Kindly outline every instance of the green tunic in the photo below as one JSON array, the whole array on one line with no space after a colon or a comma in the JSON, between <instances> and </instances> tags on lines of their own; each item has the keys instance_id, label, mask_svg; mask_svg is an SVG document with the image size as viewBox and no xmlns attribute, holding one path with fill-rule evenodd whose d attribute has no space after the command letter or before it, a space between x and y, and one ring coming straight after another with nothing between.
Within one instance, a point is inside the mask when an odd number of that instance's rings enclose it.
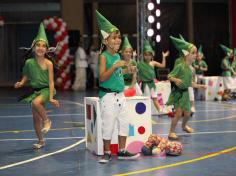
<instances>
[{"instance_id":1,"label":"green tunic","mask_svg":"<svg viewBox=\"0 0 236 176\"><path fill-rule=\"evenodd\" d=\"M203 60L200 61L200 62L196 60L193 64L194 69L195 67L196 74L201 75L205 72L202 70L200 70L200 67L207 68L208 67L205 61ZM197 67L199 68L196 68Z\"/></svg>"},{"instance_id":2,"label":"green tunic","mask_svg":"<svg viewBox=\"0 0 236 176\"><path fill-rule=\"evenodd\" d=\"M99 81L99 87L100 87L104 88L109 89L113 92L123 92L124 88L124 80L122 72L122 68L120 67L121 68L117 68L107 80L103 81L104 82ZM112 67L112 65L116 63L116 62L120 60L120 58L119 54L115 54L113 55L106 51L105 51L100 55L103 55L106 59L106 70L107 70ZM101 98L107 93L100 89L99 92L99 98ZM100 60L99 58L98 65L100 64ZM98 71L99 72L99 68ZM99 75L99 73L97 74Z\"/></svg>"},{"instance_id":3,"label":"green tunic","mask_svg":"<svg viewBox=\"0 0 236 176\"><path fill-rule=\"evenodd\" d=\"M223 76L227 77L232 76L232 68L230 64L229 58L226 56L222 61L221 63L222 75Z\"/></svg>"},{"instance_id":4,"label":"green tunic","mask_svg":"<svg viewBox=\"0 0 236 176\"><path fill-rule=\"evenodd\" d=\"M235 72L236 72L236 60L234 60L231 65L232 70Z\"/></svg>"},{"instance_id":5,"label":"green tunic","mask_svg":"<svg viewBox=\"0 0 236 176\"><path fill-rule=\"evenodd\" d=\"M190 112L190 101L189 96L188 89L191 85L192 76L192 72L189 66L184 63L180 63L169 73L168 77L173 77L182 80L182 84L178 87L173 83L172 83L173 85L171 91L171 93L166 104L169 105L174 105L175 108L180 108L185 111Z\"/></svg>"},{"instance_id":6,"label":"green tunic","mask_svg":"<svg viewBox=\"0 0 236 176\"><path fill-rule=\"evenodd\" d=\"M175 60L174 67L178 65L179 63L183 63L184 61L183 57L180 56L180 57Z\"/></svg>"},{"instance_id":7,"label":"green tunic","mask_svg":"<svg viewBox=\"0 0 236 176\"><path fill-rule=\"evenodd\" d=\"M43 100L44 103L49 101L49 89L48 74L48 70L45 70L40 67L40 66L34 58L30 58L29 60L28 58L23 68L23 75L27 76L29 83L30 87L31 87L34 89L41 89L37 91L34 91L32 94L25 98L20 101L24 102L31 103L33 99L40 95L42 96ZM55 89L54 92L55 94Z\"/></svg>"},{"instance_id":8,"label":"green tunic","mask_svg":"<svg viewBox=\"0 0 236 176\"><path fill-rule=\"evenodd\" d=\"M155 82L154 84L155 74L155 70L153 66L149 65L149 63L142 61L140 62L139 62L137 66L138 68L139 79L142 81L142 90L143 92L146 85L151 89L152 88L156 89Z\"/></svg>"},{"instance_id":9,"label":"green tunic","mask_svg":"<svg viewBox=\"0 0 236 176\"><path fill-rule=\"evenodd\" d=\"M132 82L133 74L132 73L128 73L123 75L125 84L125 86L130 86ZM130 63L130 65L135 66L137 66L137 64L135 60L131 60ZM125 66L121 68L126 69L127 69L127 66Z\"/></svg>"}]
</instances>

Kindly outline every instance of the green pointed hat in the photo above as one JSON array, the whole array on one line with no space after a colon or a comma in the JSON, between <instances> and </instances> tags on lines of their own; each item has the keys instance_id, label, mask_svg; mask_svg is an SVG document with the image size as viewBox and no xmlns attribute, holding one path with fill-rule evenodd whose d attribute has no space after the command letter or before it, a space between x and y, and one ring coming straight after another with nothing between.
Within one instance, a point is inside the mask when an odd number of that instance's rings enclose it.
<instances>
[{"instance_id":1,"label":"green pointed hat","mask_svg":"<svg viewBox=\"0 0 236 176\"><path fill-rule=\"evenodd\" d=\"M49 48L48 40L46 35L44 26L42 22L41 21L39 28L38 33L33 42L33 44L38 41L44 41Z\"/></svg>"},{"instance_id":2,"label":"green pointed hat","mask_svg":"<svg viewBox=\"0 0 236 176\"><path fill-rule=\"evenodd\" d=\"M129 48L133 49L127 37L125 36L122 44L121 51L122 51L127 48Z\"/></svg>"},{"instance_id":3,"label":"green pointed hat","mask_svg":"<svg viewBox=\"0 0 236 176\"><path fill-rule=\"evenodd\" d=\"M104 39L105 39L113 32L119 31L119 29L108 21L105 17L96 10L96 18L99 29L103 38Z\"/></svg>"},{"instance_id":4,"label":"green pointed hat","mask_svg":"<svg viewBox=\"0 0 236 176\"><path fill-rule=\"evenodd\" d=\"M220 46L227 56L228 55L232 52L232 49L229 48L222 44L220 44Z\"/></svg>"},{"instance_id":5,"label":"green pointed hat","mask_svg":"<svg viewBox=\"0 0 236 176\"><path fill-rule=\"evenodd\" d=\"M185 55L187 54L194 45L186 41L176 38L172 36L170 36L170 37L172 41L172 42L178 51L184 54Z\"/></svg>"},{"instance_id":6,"label":"green pointed hat","mask_svg":"<svg viewBox=\"0 0 236 176\"><path fill-rule=\"evenodd\" d=\"M179 38L184 41L185 41L184 37L180 34L179 33Z\"/></svg>"},{"instance_id":7,"label":"green pointed hat","mask_svg":"<svg viewBox=\"0 0 236 176\"><path fill-rule=\"evenodd\" d=\"M152 52L150 53L154 54L154 51L149 42L146 38L144 41L143 50L143 52Z\"/></svg>"},{"instance_id":8,"label":"green pointed hat","mask_svg":"<svg viewBox=\"0 0 236 176\"><path fill-rule=\"evenodd\" d=\"M198 49L198 53L199 53L203 54L202 47L202 45L200 45Z\"/></svg>"}]
</instances>

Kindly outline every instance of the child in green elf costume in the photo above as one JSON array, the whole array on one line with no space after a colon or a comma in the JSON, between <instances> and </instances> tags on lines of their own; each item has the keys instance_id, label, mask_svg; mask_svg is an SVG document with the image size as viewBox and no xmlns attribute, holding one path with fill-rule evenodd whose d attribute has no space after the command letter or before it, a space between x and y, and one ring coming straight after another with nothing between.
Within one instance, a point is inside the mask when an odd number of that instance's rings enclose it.
<instances>
[{"instance_id":1,"label":"child in green elf costume","mask_svg":"<svg viewBox=\"0 0 236 176\"><path fill-rule=\"evenodd\" d=\"M151 46L148 40L145 40L144 42L143 53L144 60L138 63L138 74L142 84L141 88L143 92L143 95L146 96L151 97L156 108L160 113L161 109L157 97L157 92L156 87L154 82L155 76L155 67L162 68L166 67L166 57L170 56L169 55L169 51L165 52L162 52L162 63L160 63L156 61L154 61L154 51Z\"/></svg>"},{"instance_id":2,"label":"child in green elf costume","mask_svg":"<svg viewBox=\"0 0 236 176\"><path fill-rule=\"evenodd\" d=\"M110 147L112 135L115 127L115 122L118 121L118 132L119 150L117 154L119 159L134 159L140 156L137 154L132 154L125 150L126 140L128 133L129 128L127 119L126 114L125 104L124 89L124 81L123 74L130 73L134 71L130 65L127 65L128 69L123 70L122 68L126 65L125 61L120 59L118 52L121 44L121 37L119 29L108 21L106 18L97 11L96 12L96 16L97 22L102 38L102 44L106 49L100 54L98 62L99 88L99 94L101 111L102 127L102 135L104 146L104 153L103 157L99 161L99 163L108 163L111 159L111 154Z\"/></svg>"},{"instance_id":3,"label":"child in green elf costume","mask_svg":"<svg viewBox=\"0 0 236 176\"><path fill-rule=\"evenodd\" d=\"M196 112L195 103L195 99L193 87L190 86L188 89L190 101L191 111L191 116ZM182 56L184 56L181 49L180 51L179 49L179 56L175 61L174 67L176 67L179 63L183 63L184 61L184 57ZM196 79L196 73L194 67L191 65L189 66L192 72L192 81L194 81L195 83ZM179 38L184 41L185 41L185 40L181 34L179 34ZM177 45L177 43L174 43L174 45ZM177 48L178 48L178 46L174 46Z\"/></svg>"},{"instance_id":4,"label":"child in green elf costume","mask_svg":"<svg viewBox=\"0 0 236 176\"><path fill-rule=\"evenodd\" d=\"M183 62L179 63L168 75L168 78L173 84L169 98L166 104L169 105L174 105L175 109L175 116L176 117L172 118L171 125L168 137L171 140L177 140L178 136L176 135L175 130L177 124L179 120L182 116L184 114L182 125L182 129L188 133L192 133L194 130L190 127L187 124L188 120L190 116L190 101L189 97L188 88L191 86L195 88L201 88L205 89L207 87L204 85L196 84L196 83L192 81L192 71L190 67L190 66L194 61L196 59L197 53L197 47L192 44L180 39L171 36L170 38L179 51L181 51L183 56Z\"/></svg>"},{"instance_id":5,"label":"child in green elf costume","mask_svg":"<svg viewBox=\"0 0 236 176\"><path fill-rule=\"evenodd\" d=\"M45 142L43 138L43 133L47 133L51 126L51 120L47 117L44 105L48 102L57 107L59 107L59 102L53 98L55 94L53 70L53 64L47 54L49 46L47 38L45 32L43 24L41 22L39 29L38 34L34 40L30 49L34 54L34 57L27 59L23 68L23 76L21 81L15 83L15 88L19 88L23 86L28 83L33 90L19 100L22 102L31 103L33 118L34 127L36 134L38 138L38 143L32 145L34 149L39 149L45 146ZM43 122L43 127L40 126Z\"/></svg>"},{"instance_id":6,"label":"child in green elf costume","mask_svg":"<svg viewBox=\"0 0 236 176\"><path fill-rule=\"evenodd\" d=\"M199 78L197 77L202 77L204 75L204 71L205 73L208 69L208 66L204 60L202 59L204 59L204 55L202 51L202 46L200 45L199 49L198 47L197 58L193 64L194 69L195 68L197 79Z\"/></svg>"},{"instance_id":7,"label":"child in green elf costume","mask_svg":"<svg viewBox=\"0 0 236 176\"><path fill-rule=\"evenodd\" d=\"M137 66L137 62L136 61L132 59L133 53L133 49L127 37L124 37L123 43L121 49L121 53L122 61L123 59L126 63L126 65L129 65L134 67L134 70ZM142 96L142 92L137 82L137 72L133 72L135 73L130 73L124 74L125 89L135 89L135 94L140 96L141 94ZM123 69L127 69L127 66L124 66Z\"/></svg>"},{"instance_id":8,"label":"child in green elf costume","mask_svg":"<svg viewBox=\"0 0 236 176\"><path fill-rule=\"evenodd\" d=\"M232 63L231 66L234 72L236 73L236 48L234 48L234 58Z\"/></svg>"},{"instance_id":9,"label":"child in green elf costume","mask_svg":"<svg viewBox=\"0 0 236 176\"><path fill-rule=\"evenodd\" d=\"M232 63L231 63L233 59L234 55L233 49L231 49L227 47L224 45L220 44L220 46L225 53L226 55L223 59L221 63L222 74L221 74L223 78L224 88L224 93L222 97L222 100L226 100L226 101L230 99L230 95L229 97L230 92L236 88L236 84L234 79L233 76L236 76L236 74L233 69L232 67Z\"/></svg>"}]
</instances>

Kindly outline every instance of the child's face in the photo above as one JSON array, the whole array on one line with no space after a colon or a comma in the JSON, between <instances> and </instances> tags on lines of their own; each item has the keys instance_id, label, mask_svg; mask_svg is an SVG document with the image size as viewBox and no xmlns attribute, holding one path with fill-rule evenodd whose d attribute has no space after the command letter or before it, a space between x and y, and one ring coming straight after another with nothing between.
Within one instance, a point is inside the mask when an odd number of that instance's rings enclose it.
<instances>
[{"instance_id":1,"label":"child's face","mask_svg":"<svg viewBox=\"0 0 236 176\"><path fill-rule=\"evenodd\" d=\"M198 53L197 56L197 60L200 61L203 59L203 54L202 53Z\"/></svg>"},{"instance_id":2,"label":"child's face","mask_svg":"<svg viewBox=\"0 0 236 176\"><path fill-rule=\"evenodd\" d=\"M144 60L148 62L152 60L153 56L154 55L150 52L144 52L143 57L144 55Z\"/></svg>"},{"instance_id":3,"label":"child's face","mask_svg":"<svg viewBox=\"0 0 236 176\"><path fill-rule=\"evenodd\" d=\"M43 41L37 41L34 46L33 51L34 51L36 56L40 57L41 55L41 57L45 55L47 50L47 47L45 42Z\"/></svg>"},{"instance_id":4,"label":"child's face","mask_svg":"<svg viewBox=\"0 0 236 176\"><path fill-rule=\"evenodd\" d=\"M105 39L104 43L107 47L108 48L109 48L115 51L116 53L119 49L121 44L121 36L119 32L114 32L112 33L111 33L109 37L106 39Z\"/></svg>"},{"instance_id":5,"label":"child's face","mask_svg":"<svg viewBox=\"0 0 236 176\"><path fill-rule=\"evenodd\" d=\"M132 58L132 54L133 50L130 48L125 48L122 52L121 54L123 59L127 61L128 61Z\"/></svg>"},{"instance_id":6,"label":"child's face","mask_svg":"<svg viewBox=\"0 0 236 176\"><path fill-rule=\"evenodd\" d=\"M191 64L196 60L197 54L197 50L196 46L193 46L190 51L188 55L186 57L186 61Z\"/></svg>"}]
</instances>

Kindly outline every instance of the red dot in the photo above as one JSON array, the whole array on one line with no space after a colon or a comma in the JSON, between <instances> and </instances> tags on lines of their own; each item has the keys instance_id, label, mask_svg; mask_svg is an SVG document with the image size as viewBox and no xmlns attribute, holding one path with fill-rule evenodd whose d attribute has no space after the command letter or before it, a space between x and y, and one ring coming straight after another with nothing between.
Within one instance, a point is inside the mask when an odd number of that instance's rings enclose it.
<instances>
[{"instance_id":1,"label":"red dot","mask_svg":"<svg viewBox=\"0 0 236 176\"><path fill-rule=\"evenodd\" d=\"M141 125L138 129L139 134L144 134L145 132L145 128L142 126Z\"/></svg>"}]
</instances>

